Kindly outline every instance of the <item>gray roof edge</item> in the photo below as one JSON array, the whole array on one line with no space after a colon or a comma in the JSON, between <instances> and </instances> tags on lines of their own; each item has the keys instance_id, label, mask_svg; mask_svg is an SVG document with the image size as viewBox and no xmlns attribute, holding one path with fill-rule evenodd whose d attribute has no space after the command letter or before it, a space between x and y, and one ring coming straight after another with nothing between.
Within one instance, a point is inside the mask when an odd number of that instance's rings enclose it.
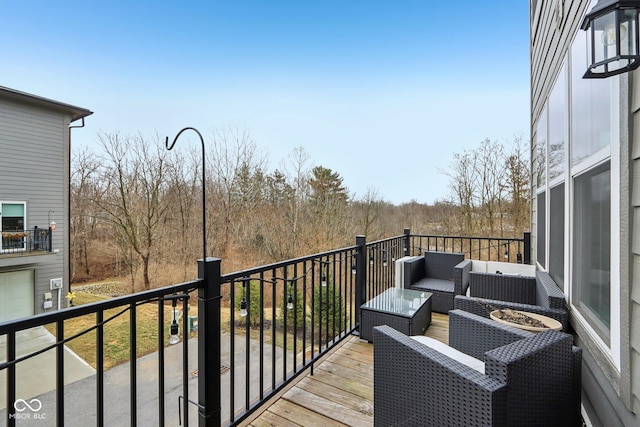
<instances>
[{"instance_id":1,"label":"gray roof edge","mask_svg":"<svg viewBox=\"0 0 640 427\"><path fill-rule=\"evenodd\" d=\"M93 114L93 112L88 109L57 101L6 87L0 85L0 98L4 97L7 98L20 100L42 106L71 113L71 122L75 121Z\"/></svg>"}]
</instances>

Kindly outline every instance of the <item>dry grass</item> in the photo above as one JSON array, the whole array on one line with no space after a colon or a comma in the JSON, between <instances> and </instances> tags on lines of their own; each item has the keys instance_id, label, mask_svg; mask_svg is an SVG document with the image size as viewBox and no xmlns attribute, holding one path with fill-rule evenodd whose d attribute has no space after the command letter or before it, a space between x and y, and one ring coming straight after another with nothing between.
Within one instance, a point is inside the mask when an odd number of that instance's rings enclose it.
<instances>
[{"instance_id":1,"label":"dry grass","mask_svg":"<svg viewBox=\"0 0 640 427\"><path fill-rule=\"evenodd\" d=\"M104 368L107 369L130 360L130 313L128 309L125 312L111 320L104 325ZM158 349L158 304L151 303L138 306L136 312L136 336L137 340L136 351L137 357L150 353ZM66 345L93 367L96 368L96 331L94 330L72 340ZM64 321L64 336L69 337L96 326L96 315L87 315ZM81 292L75 292L75 306L108 299L108 297ZM171 306L165 306L165 345L167 345ZM128 308L127 306L115 308L105 311L104 321ZM46 326L51 333L56 335L56 328L54 323Z\"/></svg>"},{"instance_id":2,"label":"dry grass","mask_svg":"<svg viewBox=\"0 0 640 427\"><path fill-rule=\"evenodd\" d=\"M130 313L126 306L106 310L103 315L104 320L117 316L104 325L104 366L105 370L126 362L130 361ZM158 350L158 305L154 303L148 303L137 307L136 314L136 356L140 357ZM67 342L67 346L93 367L96 368L96 331L93 330ZM96 315L92 314L69 319L64 322L64 337L70 337L90 329L96 325ZM75 290L74 306L107 300L109 297ZM293 349L293 340L291 334L285 334L281 330L276 336L276 346ZM221 307L221 331L230 332L230 321L231 311L229 307ZM168 345L169 324L171 317L171 309L170 305L164 305L165 324L164 331L164 345ZM250 328L250 336L254 339L259 339L259 330ZM264 338L266 342L271 342L271 328L266 328ZM56 336L56 324L50 324L45 326L52 334ZM266 308L265 313L265 320L271 322L271 308ZM245 330L243 326L237 325L234 333L243 334ZM190 314L197 314L197 306L193 305L190 309ZM302 341L298 337L297 342L298 349L302 347ZM197 332L192 332L190 336L197 336ZM238 320L238 315L234 312L234 318Z\"/></svg>"}]
</instances>

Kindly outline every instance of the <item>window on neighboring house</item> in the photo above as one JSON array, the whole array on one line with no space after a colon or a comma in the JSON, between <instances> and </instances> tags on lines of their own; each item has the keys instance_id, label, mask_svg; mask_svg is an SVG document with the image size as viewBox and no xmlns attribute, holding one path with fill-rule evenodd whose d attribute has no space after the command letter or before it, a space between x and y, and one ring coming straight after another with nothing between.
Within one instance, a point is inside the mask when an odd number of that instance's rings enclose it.
<instances>
[{"instance_id":1,"label":"window on neighboring house","mask_svg":"<svg viewBox=\"0 0 640 427\"><path fill-rule=\"evenodd\" d=\"M565 245L564 234L565 236L565 187L563 183L550 189L549 226L549 273L560 288L564 290L564 267Z\"/></svg>"},{"instance_id":2,"label":"window on neighboring house","mask_svg":"<svg viewBox=\"0 0 640 427\"><path fill-rule=\"evenodd\" d=\"M2 250L17 249L24 249L26 240L24 233L26 224L25 213L27 205L23 202L0 202L0 220L1 226L0 241Z\"/></svg>"},{"instance_id":3,"label":"window on neighboring house","mask_svg":"<svg viewBox=\"0 0 640 427\"><path fill-rule=\"evenodd\" d=\"M545 269L546 249L546 192L538 193L537 200L537 251L536 258L538 263Z\"/></svg>"},{"instance_id":4,"label":"window on neighboring house","mask_svg":"<svg viewBox=\"0 0 640 427\"><path fill-rule=\"evenodd\" d=\"M610 161L589 170L574 178L573 271L573 302L595 330L605 342L610 343L611 309L611 284L610 280L611 270L611 184Z\"/></svg>"}]
</instances>

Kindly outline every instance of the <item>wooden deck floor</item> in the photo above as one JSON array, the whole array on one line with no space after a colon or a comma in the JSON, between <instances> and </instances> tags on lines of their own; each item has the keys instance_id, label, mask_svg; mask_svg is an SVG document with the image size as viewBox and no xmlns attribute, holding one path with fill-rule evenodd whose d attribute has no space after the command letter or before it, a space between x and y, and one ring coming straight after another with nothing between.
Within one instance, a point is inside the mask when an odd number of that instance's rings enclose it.
<instances>
[{"instance_id":1,"label":"wooden deck floor","mask_svg":"<svg viewBox=\"0 0 640 427\"><path fill-rule=\"evenodd\" d=\"M274 426L373 426L373 345L354 336L349 338L315 367L313 376L308 374L291 387L254 419L246 422L242 425L257 427ZM432 322L425 334L448 344L448 315L433 313Z\"/></svg>"}]
</instances>

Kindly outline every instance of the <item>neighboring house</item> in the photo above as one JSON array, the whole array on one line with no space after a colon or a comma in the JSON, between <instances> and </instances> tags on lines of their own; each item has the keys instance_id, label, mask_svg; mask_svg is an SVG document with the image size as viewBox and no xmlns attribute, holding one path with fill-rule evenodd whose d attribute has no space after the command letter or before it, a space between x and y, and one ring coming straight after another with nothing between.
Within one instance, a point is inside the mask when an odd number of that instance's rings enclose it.
<instances>
[{"instance_id":1,"label":"neighboring house","mask_svg":"<svg viewBox=\"0 0 640 427\"><path fill-rule=\"evenodd\" d=\"M583 348L583 413L588 424L608 426L640 426L640 189L640 75L637 70L597 80L582 78L588 67L587 31L581 29L584 18L598 2L589 0L530 0L531 107L532 209L532 236L533 256L540 268L548 271L563 289L571 314L571 319L578 345ZM593 38L596 43L616 43L613 31ZM633 28L624 27L620 37L623 43L633 42Z\"/></svg>"},{"instance_id":2,"label":"neighboring house","mask_svg":"<svg viewBox=\"0 0 640 427\"><path fill-rule=\"evenodd\" d=\"M69 182L70 160L70 123L92 114L89 110L70 105L0 86L0 322L65 307L69 280Z\"/></svg>"}]
</instances>

